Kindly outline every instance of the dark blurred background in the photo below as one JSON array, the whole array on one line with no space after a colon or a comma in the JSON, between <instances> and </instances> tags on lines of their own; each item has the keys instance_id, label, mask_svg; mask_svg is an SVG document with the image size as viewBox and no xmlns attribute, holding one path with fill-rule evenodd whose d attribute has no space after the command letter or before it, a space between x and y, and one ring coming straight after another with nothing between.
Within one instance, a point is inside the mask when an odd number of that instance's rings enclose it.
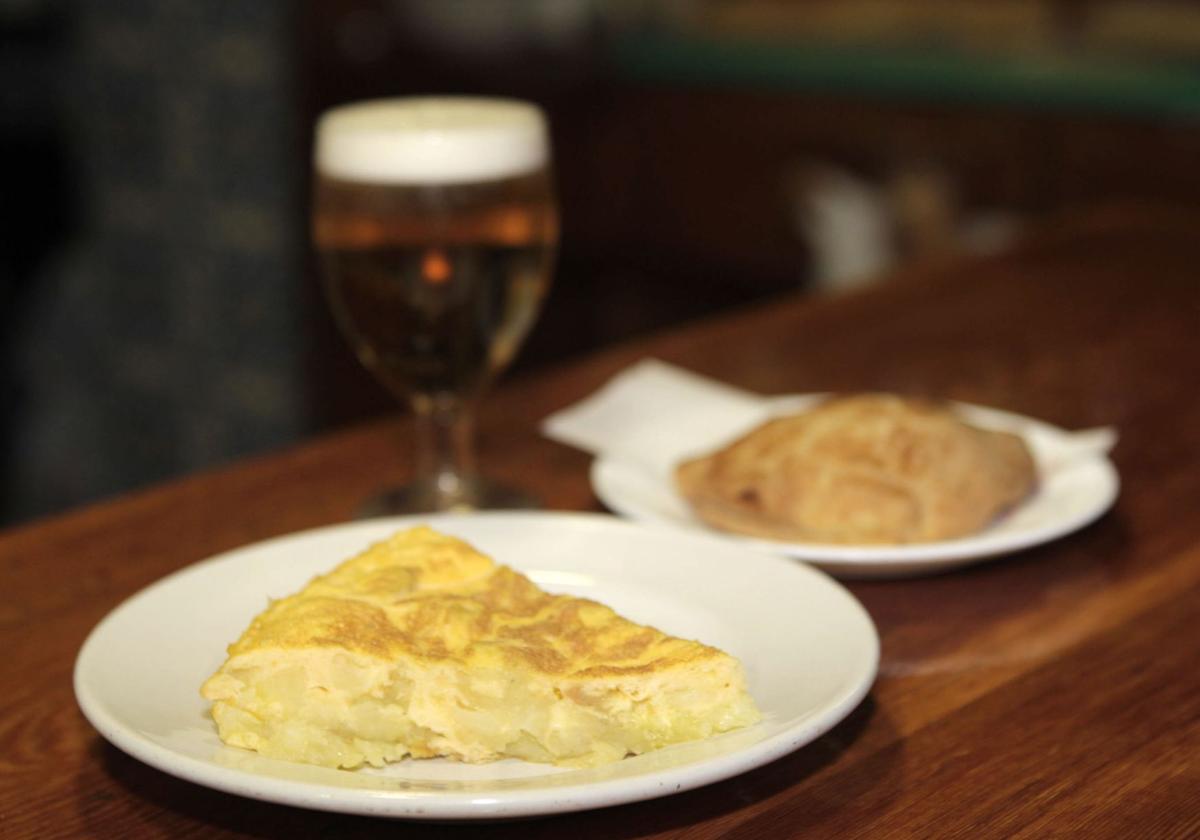
<instances>
[{"instance_id":1,"label":"dark blurred background","mask_svg":"<svg viewBox=\"0 0 1200 840\"><path fill-rule=\"evenodd\" d=\"M518 96L541 102L552 118L564 224L557 284L512 376L638 333L783 293L833 294L871 282L904 261L1001 248L1023 229L1067 208L1115 200L1200 204L1200 4L1175 0L361 0L224 2L0 0L0 522L20 521L289 442L392 409L389 399L359 368L325 313L307 243L310 131L317 113L336 103L365 97L457 92Z\"/></svg>"}]
</instances>

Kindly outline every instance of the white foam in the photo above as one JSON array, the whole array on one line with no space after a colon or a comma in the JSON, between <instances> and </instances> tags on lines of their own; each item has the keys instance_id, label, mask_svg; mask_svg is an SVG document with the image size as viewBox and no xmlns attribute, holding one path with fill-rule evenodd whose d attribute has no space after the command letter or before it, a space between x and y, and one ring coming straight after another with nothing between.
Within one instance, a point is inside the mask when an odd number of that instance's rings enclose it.
<instances>
[{"instance_id":1,"label":"white foam","mask_svg":"<svg viewBox=\"0 0 1200 840\"><path fill-rule=\"evenodd\" d=\"M438 184L500 179L528 173L544 166L550 154L545 118L538 106L515 100L457 97L425 97L375 100L341 106L327 111L317 120L314 163L320 173L334 178L363 182L401 184Z\"/></svg>"}]
</instances>

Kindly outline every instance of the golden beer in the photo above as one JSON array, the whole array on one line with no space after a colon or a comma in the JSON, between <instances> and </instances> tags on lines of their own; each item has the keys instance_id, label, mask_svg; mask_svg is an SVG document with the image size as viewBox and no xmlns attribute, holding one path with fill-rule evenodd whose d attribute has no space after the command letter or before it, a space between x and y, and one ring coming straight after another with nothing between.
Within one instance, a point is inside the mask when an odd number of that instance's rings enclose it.
<instances>
[{"instance_id":1,"label":"golden beer","mask_svg":"<svg viewBox=\"0 0 1200 840\"><path fill-rule=\"evenodd\" d=\"M536 318L549 284L554 254L556 221L546 172L497 181L431 189L418 186L364 185L320 177L316 186L318 197L314 234L333 311L363 363L398 395L445 393L476 396L491 375L509 363Z\"/></svg>"},{"instance_id":2,"label":"golden beer","mask_svg":"<svg viewBox=\"0 0 1200 840\"><path fill-rule=\"evenodd\" d=\"M557 221L551 176L545 160L530 171L506 171L529 160L499 161L491 170L475 161L461 170L446 166L391 172L385 168L326 172L318 156L314 198L314 241L321 259L327 291L335 316L363 364L399 396L451 394L470 399L479 393L492 375L510 362L536 318L550 282L557 238Z\"/></svg>"},{"instance_id":3,"label":"golden beer","mask_svg":"<svg viewBox=\"0 0 1200 840\"><path fill-rule=\"evenodd\" d=\"M409 400L417 416L417 480L373 513L519 504L516 495L488 484L474 474L470 444L470 408L493 376L510 362L537 317L552 274L558 228L545 119L534 105L508 100L460 98L416 98L360 103L327 111L318 122L314 155L313 234L332 311L363 364L398 397Z\"/></svg>"}]
</instances>

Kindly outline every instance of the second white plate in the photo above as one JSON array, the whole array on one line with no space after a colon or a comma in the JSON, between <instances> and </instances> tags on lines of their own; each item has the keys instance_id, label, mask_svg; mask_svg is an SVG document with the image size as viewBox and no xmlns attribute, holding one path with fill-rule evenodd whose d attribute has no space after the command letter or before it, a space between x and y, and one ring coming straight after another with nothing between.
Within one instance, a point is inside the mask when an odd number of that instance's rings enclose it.
<instances>
[{"instance_id":1,"label":"second white plate","mask_svg":"<svg viewBox=\"0 0 1200 840\"><path fill-rule=\"evenodd\" d=\"M866 546L779 542L720 532L700 521L675 489L672 478L632 461L602 456L593 461L590 476L595 494L610 510L632 519L715 535L750 548L804 560L842 578L901 577L943 571L1020 550L1064 536L1094 521L1114 503L1120 487L1117 472L1101 446L1045 422L999 410L960 403L957 407L967 419L979 426L1012 432L1023 437L1033 453L1040 478L1036 494L988 528L968 537L937 542L894 546ZM776 412L799 411L814 404L825 395L802 395L775 399ZM712 440L712 449L726 441Z\"/></svg>"},{"instance_id":2,"label":"second white plate","mask_svg":"<svg viewBox=\"0 0 1200 840\"><path fill-rule=\"evenodd\" d=\"M818 737L852 711L872 685L878 662L878 640L872 621L852 595L819 571L711 538L639 526L607 516L579 514L501 513L366 521L307 532L247 547L183 569L138 593L109 614L88 637L75 664L75 691L84 714L104 737L129 754L168 773L230 793L309 808L414 819L495 819L587 809L656 797L714 782L765 764ZM401 761L380 770L342 771L272 760L221 744L198 689L224 659L226 649L268 601L298 591L309 579L392 532L420 521L461 537L498 560L524 572L546 589L602 601L631 619L723 648L741 659L765 721L744 730L627 759L599 768L576 770L516 761L471 765L439 760Z\"/></svg>"}]
</instances>

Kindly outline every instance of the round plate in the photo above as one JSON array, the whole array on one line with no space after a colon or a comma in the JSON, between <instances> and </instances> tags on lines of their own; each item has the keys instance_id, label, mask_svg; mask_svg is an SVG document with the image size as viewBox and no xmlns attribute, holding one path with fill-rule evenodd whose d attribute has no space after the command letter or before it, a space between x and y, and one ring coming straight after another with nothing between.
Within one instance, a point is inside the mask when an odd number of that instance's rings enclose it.
<instances>
[{"instance_id":1,"label":"round plate","mask_svg":"<svg viewBox=\"0 0 1200 840\"><path fill-rule=\"evenodd\" d=\"M985 407L956 403L956 409L977 426L1012 432L1023 437L1032 452L1039 475L1039 487L1029 499L984 530L967 537L937 542L890 546L867 546L780 542L721 532L700 521L675 489L671 475L659 473L643 464L602 455L593 462L590 475L595 494L610 510L632 519L706 533L758 550L805 560L832 574L848 578L883 578L908 576L943 571L1044 543L1084 527L1105 512L1115 502L1119 487L1118 473L1104 452L1066 431L1038 420ZM773 400L775 413L798 411L815 404L823 395L801 395ZM728 441L713 439L710 449L715 449Z\"/></svg>"},{"instance_id":2,"label":"round plate","mask_svg":"<svg viewBox=\"0 0 1200 840\"><path fill-rule=\"evenodd\" d=\"M311 531L250 546L188 567L150 586L115 609L91 632L75 664L75 693L85 715L104 737L127 753L166 772L212 788L259 799L324 810L419 819L494 819L580 810L652 798L714 782L765 764L815 739L845 717L867 693L877 670L879 646L874 626L858 601L822 572L709 537L643 527L600 514L496 513L379 519ZM198 689L223 661L225 650L269 600L298 591L310 578L397 530L420 522L465 539L500 562L523 571L545 589L602 601L632 620L714 645L740 658L765 720L758 725L695 743L675 746L598 768L569 769L512 760L476 765L440 760L405 760L378 770L341 771L273 760L221 744Z\"/></svg>"}]
</instances>

